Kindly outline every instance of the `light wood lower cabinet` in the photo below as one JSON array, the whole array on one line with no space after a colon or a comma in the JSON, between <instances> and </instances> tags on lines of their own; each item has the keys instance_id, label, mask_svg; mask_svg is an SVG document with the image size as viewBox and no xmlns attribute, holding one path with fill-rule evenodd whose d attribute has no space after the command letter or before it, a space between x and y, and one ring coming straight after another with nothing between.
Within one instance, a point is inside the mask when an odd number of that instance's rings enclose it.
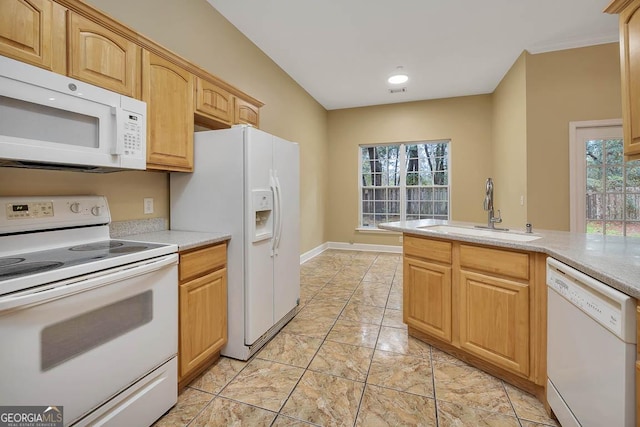
<instances>
[{"instance_id":1,"label":"light wood lower cabinet","mask_svg":"<svg viewBox=\"0 0 640 427\"><path fill-rule=\"evenodd\" d=\"M449 240L405 235L403 241L404 262L403 283L403 315L410 334L528 391L543 399L546 380L546 304L545 255Z\"/></svg>"},{"instance_id":2,"label":"light wood lower cabinet","mask_svg":"<svg viewBox=\"0 0 640 427\"><path fill-rule=\"evenodd\" d=\"M179 315L179 387L181 388L193 379L219 357L220 350L227 343L227 281L226 258L226 243L216 245L180 254Z\"/></svg>"},{"instance_id":3,"label":"light wood lower cabinet","mask_svg":"<svg viewBox=\"0 0 640 427\"><path fill-rule=\"evenodd\" d=\"M416 259L404 257L404 279L403 312L404 322L410 325L433 335L447 342L451 342L451 267L428 262Z\"/></svg>"},{"instance_id":4,"label":"light wood lower cabinet","mask_svg":"<svg viewBox=\"0 0 640 427\"><path fill-rule=\"evenodd\" d=\"M526 376L529 372L529 285L462 270L460 274L460 296L459 300L460 326L460 347L499 366Z\"/></svg>"},{"instance_id":5,"label":"light wood lower cabinet","mask_svg":"<svg viewBox=\"0 0 640 427\"><path fill-rule=\"evenodd\" d=\"M0 54L21 61L25 62L62 74L66 74L66 61L65 16L66 8L50 0L2 0L0 4Z\"/></svg>"}]
</instances>

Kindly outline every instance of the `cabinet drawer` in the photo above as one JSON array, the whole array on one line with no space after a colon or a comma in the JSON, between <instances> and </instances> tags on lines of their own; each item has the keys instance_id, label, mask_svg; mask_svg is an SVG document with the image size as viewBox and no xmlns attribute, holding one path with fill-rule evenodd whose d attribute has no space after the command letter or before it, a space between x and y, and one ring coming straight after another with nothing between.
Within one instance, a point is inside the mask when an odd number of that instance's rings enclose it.
<instances>
[{"instance_id":1,"label":"cabinet drawer","mask_svg":"<svg viewBox=\"0 0 640 427\"><path fill-rule=\"evenodd\" d=\"M224 243L185 253L180 255L179 272L179 278L181 282L197 277L225 266L226 262L226 243Z\"/></svg>"},{"instance_id":2,"label":"cabinet drawer","mask_svg":"<svg viewBox=\"0 0 640 427\"><path fill-rule=\"evenodd\" d=\"M451 250L452 246L451 242L442 241L405 235L403 239L403 245L404 255L427 259L450 264L451 262Z\"/></svg>"},{"instance_id":3,"label":"cabinet drawer","mask_svg":"<svg viewBox=\"0 0 640 427\"><path fill-rule=\"evenodd\" d=\"M463 268L469 268L494 274L525 280L529 280L529 255L525 253L515 252L491 248L464 245L460 245L460 263Z\"/></svg>"}]
</instances>

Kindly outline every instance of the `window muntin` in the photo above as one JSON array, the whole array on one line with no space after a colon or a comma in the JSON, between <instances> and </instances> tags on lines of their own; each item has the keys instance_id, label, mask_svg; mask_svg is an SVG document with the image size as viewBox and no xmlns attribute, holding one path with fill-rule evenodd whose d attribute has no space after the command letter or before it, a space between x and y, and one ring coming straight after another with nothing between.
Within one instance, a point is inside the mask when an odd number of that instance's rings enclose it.
<instances>
[{"instance_id":1,"label":"window muntin","mask_svg":"<svg viewBox=\"0 0 640 427\"><path fill-rule=\"evenodd\" d=\"M417 143L374 145L360 146L360 227L376 229L379 223L394 221L430 218L441 219L449 219L449 141L430 141Z\"/></svg>"},{"instance_id":2,"label":"window muntin","mask_svg":"<svg viewBox=\"0 0 640 427\"><path fill-rule=\"evenodd\" d=\"M590 139L585 142L586 174L586 196L585 205L586 232L592 234L622 235L640 237L640 160L625 162L623 151L623 139Z\"/></svg>"}]
</instances>

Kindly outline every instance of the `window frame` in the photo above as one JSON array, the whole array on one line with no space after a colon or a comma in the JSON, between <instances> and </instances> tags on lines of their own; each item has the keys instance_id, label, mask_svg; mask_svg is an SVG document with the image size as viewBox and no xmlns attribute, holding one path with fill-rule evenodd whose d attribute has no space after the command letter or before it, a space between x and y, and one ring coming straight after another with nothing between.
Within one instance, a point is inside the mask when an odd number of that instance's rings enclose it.
<instances>
[{"instance_id":1,"label":"window frame","mask_svg":"<svg viewBox=\"0 0 640 427\"><path fill-rule=\"evenodd\" d=\"M398 161L400 165L400 184L397 186L381 186L376 188L398 188L400 193L400 221L406 221L407 201L406 193L408 188L406 184L407 170L406 172L407 160L406 147L411 145L432 144L439 144L443 143L447 144L446 164L447 186L441 185L423 186L427 188L447 188L447 220L451 220L451 189L452 185L451 150L451 139L438 139L436 140L426 140L395 142L376 143L360 144L357 146L358 152L358 172L357 176L358 182L358 225L356 230L362 232L378 232L387 233L390 231L381 229L376 226L363 226L363 188L364 188L362 180L363 158L362 153L363 148L387 146L387 147L398 146Z\"/></svg>"}]
</instances>

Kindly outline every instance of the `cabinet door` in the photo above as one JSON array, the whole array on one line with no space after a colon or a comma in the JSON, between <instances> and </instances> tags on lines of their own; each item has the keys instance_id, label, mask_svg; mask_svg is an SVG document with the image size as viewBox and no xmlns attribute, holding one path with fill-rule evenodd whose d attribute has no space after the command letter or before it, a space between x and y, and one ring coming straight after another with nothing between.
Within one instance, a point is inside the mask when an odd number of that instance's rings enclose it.
<instances>
[{"instance_id":1,"label":"cabinet door","mask_svg":"<svg viewBox=\"0 0 640 427\"><path fill-rule=\"evenodd\" d=\"M452 304L451 295L451 267L444 266L415 259L405 256L403 276L404 280L403 293L403 314L404 322L410 326L451 343L451 310Z\"/></svg>"},{"instance_id":2,"label":"cabinet door","mask_svg":"<svg viewBox=\"0 0 640 427\"><path fill-rule=\"evenodd\" d=\"M70 12L68 22L69 52L69 75L80 80L133 97L140 98L140 63L141 49L134 43L112 32L90 20Z\"/></svg>"},{"instance_id":3,"label":"cabinet door","mask_svg":"<svg viewBox=\"0 0 640 427\"><path fill-rule=\"evenodd\" d=\"M227 296L226 267L199 278L180 285L179 292L180 351L179 355L180 377L183 377L212 355L219 351L227 341Z\"/></svg>"},{"instance_id":4,"label":"cabinet door","mask_svg":"<svg viewBox=\"0 0 640 427\"><path fill-rule=\"evenodd\" d=\"M259 123L259 109L255 106L239 98L235 98L235 111L234 124L249 124L258 127Z\"/></svg>"},{"instance_id":5,"label":"cabinet door","mask_svg":"<svg viewBox=\"0 0 640 427\"><path fill-rule=\"evenodd\" d=\"M232 123L234 111L233 97L230 93L208 81L198 77L196 87L196 112L203 114L210 118L223 122L230 125Z\"/></svg>"},{"instance_id":6,"label":"cabinet door","mask_svg":"<svg viewBox=\"0 0 640 427\"><path fill-rule=\"evenodd\" d=\"M0 4L0 54L56 72L63 74L66 72L65 52L65 8L49 0L3 0Z\"/></svg>"},{"instance_id":7,"label":"cabinet door","mask_svg":"<svg viewBox=\"0 0 640 427\"><path fill-rule=\"evenodd\" d=\"M528 285L462 270L460 274L460 299L459 303L460 323L460 338L461 348L499 366L524 376L529 374L529 289Z\"/></svg>"},{"instance_id":8,"label":"cabinet door","mask_svg":"<svg viewBox=\"0 0 640 427\"><path fill-rule=\"evenodd\" d=\"M193 171L194 91L194 80L192 74L172 63L148 51L143 51L143 94L142 98L147 104L147 168L151 169L175 171Z\"/></svg>"},{"instance_id":9,"label":"cabinet door","mask_svg":"<svg viewBox=\"0 0 640 427\"><path fill-rule=\"evenodd\" d=\"M640 11L640 0L635 0L620 14L620 25L621 37L620 41L621 53L622 90L623 106L624 142L626 155L640 155Z\"/></svg>"}]
</instances>

